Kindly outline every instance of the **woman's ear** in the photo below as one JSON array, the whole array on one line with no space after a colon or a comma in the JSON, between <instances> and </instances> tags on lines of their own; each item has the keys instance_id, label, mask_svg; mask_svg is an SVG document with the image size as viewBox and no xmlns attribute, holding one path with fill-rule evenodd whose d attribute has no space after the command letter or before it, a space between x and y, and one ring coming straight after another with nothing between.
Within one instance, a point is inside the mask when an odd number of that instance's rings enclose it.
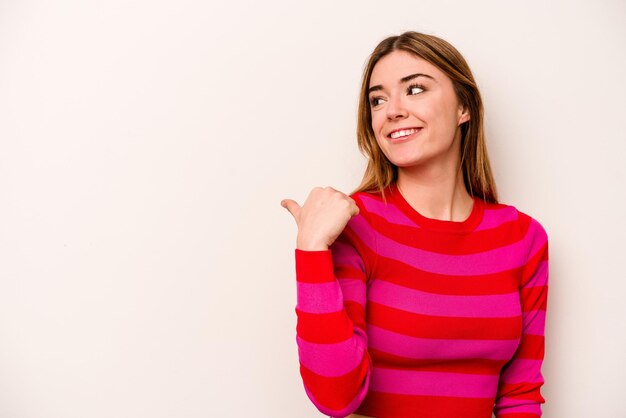
<instances>
[{"instance_id":1,"label":"woman's ear","mask_svg":"<svg viewBox=\"0 0 626 418\"><path fill-rule=\"evenodd\" d=\"M460 125L470 120L470 116L469 111L466 107L461 106L459 109L459 120L458 125Z\"/></svg>"}]
</instances>

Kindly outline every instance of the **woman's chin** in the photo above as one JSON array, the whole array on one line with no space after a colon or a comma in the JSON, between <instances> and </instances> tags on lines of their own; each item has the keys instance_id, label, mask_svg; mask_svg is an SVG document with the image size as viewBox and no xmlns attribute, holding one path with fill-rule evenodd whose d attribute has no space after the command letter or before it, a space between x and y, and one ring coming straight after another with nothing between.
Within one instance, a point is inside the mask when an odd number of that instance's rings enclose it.
<instances>
[{"instance_id":1,"label":"woman's chin","mask_svg":"<svg viewBox=\"0 0 626 418\"><path fill-rule=\"evenodd\" d=\"M417 166L423 164L423 160L421 159L395 159L390 161L397 167L400 168L409 168Z\"/></svg>"}]
</instances>

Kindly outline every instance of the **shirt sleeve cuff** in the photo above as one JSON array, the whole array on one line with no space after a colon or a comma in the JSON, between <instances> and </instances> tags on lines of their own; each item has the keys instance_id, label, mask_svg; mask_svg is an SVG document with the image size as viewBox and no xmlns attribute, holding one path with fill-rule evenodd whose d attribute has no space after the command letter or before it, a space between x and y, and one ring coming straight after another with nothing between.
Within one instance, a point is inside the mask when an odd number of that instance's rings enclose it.
<instances>
[{"instance_id":1,"label":"shirt sleeve cuff","mask_svg":"<svg viewBox=\"0 0 626 418\"><path fill-rule=\"evenodd\" d=\"M335 279L332 256L331 250L313 251L308 251L297 249L295 249L296 280L300 282L313 283L320 283L334 281Z\"/></svg>"}]
</instances>

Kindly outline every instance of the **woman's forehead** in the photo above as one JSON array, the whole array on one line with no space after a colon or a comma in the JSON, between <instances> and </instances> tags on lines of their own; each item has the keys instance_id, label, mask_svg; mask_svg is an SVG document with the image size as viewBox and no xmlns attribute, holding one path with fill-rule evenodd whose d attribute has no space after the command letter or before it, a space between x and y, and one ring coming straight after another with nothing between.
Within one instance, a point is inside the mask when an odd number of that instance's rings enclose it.
<instances>
[{"instance_id":1,"label":"woman's forehead","mask_svg":"<svg viewBox=\"0 0 626 418\"><path fill-rule=\"evenodd\" d=\"M380 59L374 66L370 79L370 87L378 84L401 83L403 78L413 74L424 74L430 76L436 81L446 76L441 70L431 63L424 59L406 51L393 51Z\"/></svg>"}]
</instances>

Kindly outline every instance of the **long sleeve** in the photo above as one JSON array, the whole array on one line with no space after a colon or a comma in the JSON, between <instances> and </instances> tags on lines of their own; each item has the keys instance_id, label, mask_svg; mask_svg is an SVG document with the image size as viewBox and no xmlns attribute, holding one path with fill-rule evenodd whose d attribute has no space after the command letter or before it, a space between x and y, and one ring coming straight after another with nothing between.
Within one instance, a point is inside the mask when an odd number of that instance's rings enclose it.
<instances>
[{"instance_id":1,"label":"long sleeve","mask_svg":"<svg viewBox=\"0 0 626 418\"><path fill-rule=\"evenodd\" d=\"M548 289L548 238L544 228L534 219L530 222L529 233L533 235L532 244L528 260L522 271L522 277L520 289L520 299L522 310L522 334L520 344L513 358L503 367L497 393L494 411L497 418L536 418L542 416L541 405L545 401L541 394L540 389L544 382L541 370L542 363L544 358L546 312Z\"/></svg>"},{"instance_id":2,"label":"long sleeve","mask_svg":"<svg viewBox=\"0 0 626 418\"><path fill-rule=\"evenodd\" d=\"M367 350L367 338L365 322L366 288L368 275L367 244L361 239L368 234L369 227L363 216L360 214L352 218L340 236L327 251L309 251L295 250L297 289L297 342L301 374L306 393L315 406L323 413L335 417L345 417L357 409L367 394L371 372L372 362Z\"/></svg>"}]
</instances>

